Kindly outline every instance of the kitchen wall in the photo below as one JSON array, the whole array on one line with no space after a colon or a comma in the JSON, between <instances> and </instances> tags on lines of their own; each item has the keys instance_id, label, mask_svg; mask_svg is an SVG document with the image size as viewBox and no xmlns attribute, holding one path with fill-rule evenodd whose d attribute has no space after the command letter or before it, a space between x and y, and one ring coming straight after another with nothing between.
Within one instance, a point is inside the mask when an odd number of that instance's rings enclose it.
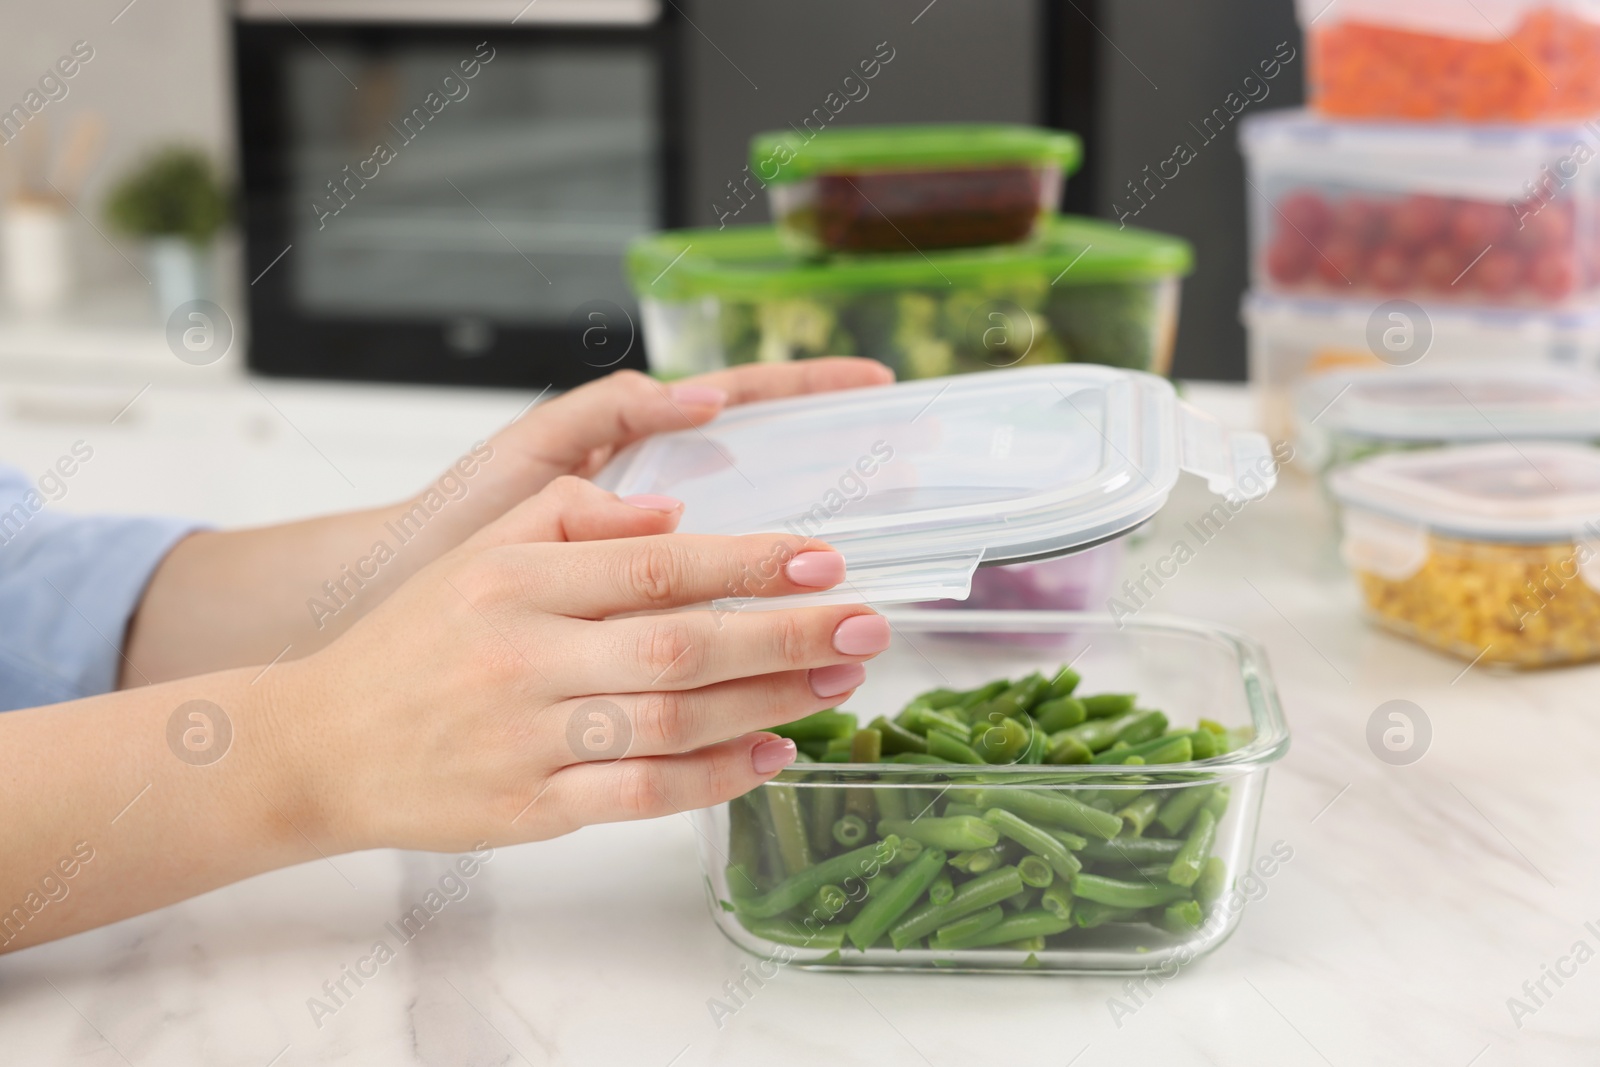
<instances>
[{"instance_id":1,"label":"kitchen wall","mask_svg":"<svg viewBox=\"0 0 1600 1067\"><path fill-rule=\"evenodd\" d=\"M232 127L226 63L226 6L223 0L105 0L46 0L11 3L0 22L0 112L18 103L78 40L93 47L93 58L67 83L67 96L48 103L29 124L45 123L52 138L63 139L72 115L92 109L107 121L106 149L76 204L95 225L105 230L102 205L108 183L125 172L154 142L183 141L206 146L225 161ZM80 275L88 286L143 284L121 256L86 222L79 220L75 249ZM8 191L20 164L21 140L0 146L0 179ZM136 250L122 238L111 235L132 259Z\"/></svg>"}]
</instances>

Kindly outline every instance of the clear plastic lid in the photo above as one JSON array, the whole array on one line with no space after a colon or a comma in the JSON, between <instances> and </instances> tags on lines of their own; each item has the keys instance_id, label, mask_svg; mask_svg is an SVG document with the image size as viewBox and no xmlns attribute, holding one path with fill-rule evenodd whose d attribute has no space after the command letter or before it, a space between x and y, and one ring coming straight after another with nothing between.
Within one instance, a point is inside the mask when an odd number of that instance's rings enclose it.
<instances>
[{"instance_id":1,"label":"clear plastic lid","mask_svg":"<svg viewBox=\"0 0 1600 1067\"><path fill-rule=\"evenodd\" d=\"M1307 381L1298 392L1297 413L1303 426L1317 425L1323 431L1379 440L1456 442L1574 438L1600 440L1600 377L1584 373L1522 368L1515 370L1425 370L1414 366L1320 375Z\"/></svg>"},{"instance_id":2,"label":"clear plastic lid","mask_svg":"<svg viewBox=\"0 0 1600 1067\"><path fill-rule=\"evenodd\" d=\"M1430 531L1466 539L1510 543L1548 543L1590 539L1600 532L1600 449L1578 444L1502 442L1387 454L1333 472L1329 482L1332 492L1347 507L1363 509L1388 522L1393 532Z\"/></svg>"},{"instance_id":3,"label":"clear plastic lid","mask_svg":"<svg viewBox=\"0 0 1600 1067\"><path fill-rule=\"evenodd\" d=\"M704 427L651 437L616 456L595 480L617 494L660 493L685 501L682 532L723 534L786 533L825 539L847 558L847 581L835 591L785 601L887 603L967 597L975 567L1058 556L1114 538L1147 521L1165 502L1181 470L1205 477L1212 491L1239 499L1263 495L1274 483L1275 464L1264 436L1232 431L1178 399L1170 382L1153 375L1090 365L1064 365L1004 370L754 404L732 409Z\"/></svg>"}]
</instances>

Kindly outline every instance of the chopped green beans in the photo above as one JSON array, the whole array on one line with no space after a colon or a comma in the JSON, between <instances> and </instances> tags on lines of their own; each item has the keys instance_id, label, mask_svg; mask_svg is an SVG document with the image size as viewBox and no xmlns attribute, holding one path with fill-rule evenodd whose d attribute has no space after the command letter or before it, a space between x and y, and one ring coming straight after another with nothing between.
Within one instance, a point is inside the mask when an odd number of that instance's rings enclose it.
<instances>
[{"instance_id":1,"label":"chopped green beans","mask_svg":"<svg viewBox=\"0 0 1600 1067\"><path fill-rule=\"evenodd\" d=\"M866 821L858 815L852 814L847 814L836 820L832 826L832 837L840 845L847 847L853 847L860 844L867 836L868 829Z\"/></svg>"},{"instance_id":2,"label":"chopped green beans","mask_svg":"<svg viewBox=\"0 0 1600 1067\"><path fill-rule=\"evenodd\" d=\"M999 839L999 831L982 819L969 816L930 817L914 820L884 820L879 822L877 829L880 836L897 835L901 837L914 837L926 846L956 851L962 851L985 848L995 845Z\"/></svg>"},{"instance_id":3,"label":"chopped green beans","mask_svg":"<svg viewBox=\"0 0 1600 1067\"><path fill-rule=\"evenodd\" d=\"M1165 713L1140 706L1133 693L1084 693L1076 670L1065 668L968 689L930 689L897 711L864 718L833 708L779 727L775 732L797 741L801 766L728 805L725 881L717 903L753 936L808 951L807 960L838 963L842 953L930 950L937 964L959 965L961 950L998 949L1032 954L1125 936L1079 932L1110 924L1129 924L1127 938L1148 938L1156 930L1187 939L1214 920L1236 873L1228 865L1240 842L1218 840L1225 824L1233 834L1242 820L1228 820L1229 789L1196 765L1248 742L1253 733L1203 720L1193 729L1170 729ZM901 765L873 773L875 763Z\"/></svg>"},{"instance_id":4,"label":"chopped green beans","mask_svg":"<svg viewBox=\"0 0 1600 1067\"><path fill-rule=\"evenodd\" d=\"M1093 874L1081 873L1072 879L1071 888L1075 897L1116 907L1138 909L1165 905L1190 896L1188 888L1177 885L1163 885L1144 882L1135 883Z\"/></svg>"},{"instance_id":5,"label":"chopped green beans","mask_svg":"<svg viewBox=\"0 0 1600 1067\"><path fill-rule=\"evenodd\" d=\"M947 857L939 848L927 848L886 885L875 889L861 910L847 926L847 935L856 948L864 950L880 939L897 919L912 907L940 874Z\"/></svg>"},{"instance_id":6,"label":"chopped green beans","mask_svg":"<svg viewBox=\"0 0 1600 1067\"><path fill-rule=\"evenodd\" d=\"M1202 809L1196 817L1187 839L1168 870L1168 879L1175 885L1188 887L1194 885L1215 841L1218 822L1208 807Z\"/></svg>"}]
</instances>

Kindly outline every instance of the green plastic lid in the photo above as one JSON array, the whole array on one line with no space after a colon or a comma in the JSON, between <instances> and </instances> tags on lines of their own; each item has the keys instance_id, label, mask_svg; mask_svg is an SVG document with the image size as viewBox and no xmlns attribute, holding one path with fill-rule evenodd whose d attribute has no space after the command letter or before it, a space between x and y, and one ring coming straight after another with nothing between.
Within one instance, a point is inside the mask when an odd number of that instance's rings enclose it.
<instances>
[{"instance_id":1,"label":"green plastic lid","mask_svg":"<svg viewBox=\"0 0 1600 1067\"><path fill-rule=\"evenodd\" d=\"M807 135L794 129L759 133L751 140L751 167L764 182L788 183L822 173L939 168L973 168L1014 164L1058 164L1066 174L1075 171L1081 160L1081 142L1074 134L1028 126L999 124L915 125L845 127Z\"/></svg>"},{"instance_id":2,"label":"green plastic lid","mask_svg":"<svg viewBox=\"0 0 1600 1067\"><path fill-rule=\"evenodd\" d=\"M821 261L801 259L786 250L774 226L755 226L667 231L637 239L627 252L627 269L633 289L639 297L676 300L704 297L757 300L819 293L1005 284L1012 280L1025 284L1043 277L1057 287L1150 280L1187 274L1192 266L1192 248L1182 239L1078 216L1059 216L1046 220L1039 240L1021 245L845 257Z\"/></svg>"}]
</instances>

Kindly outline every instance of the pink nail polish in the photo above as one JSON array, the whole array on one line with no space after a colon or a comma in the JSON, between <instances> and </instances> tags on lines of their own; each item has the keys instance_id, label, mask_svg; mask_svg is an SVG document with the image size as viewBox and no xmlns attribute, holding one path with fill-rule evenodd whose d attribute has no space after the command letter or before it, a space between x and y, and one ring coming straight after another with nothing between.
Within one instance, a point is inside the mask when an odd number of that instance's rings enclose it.
<instances>
[{"instance_id":1,"label":"pink nail polish","mask_svg":"<svg viewBox=\"0 0 1600 1067\"><path fill-rule=\"evenodd\" d=\"M838 584L845 576L845 561L841 554L831 551L806 551L798 554L788 561L785 567L786 576L797 585L815 588L827 588Z\"/></svg>"},{"instance_id":2,"label":"pink nail polish","mask_svg":"<svg viewBox=\"0 0 1600 1067\"><path fill-rule=\"evenodd\" d=\"M679 510L684 506L681 501L667 496L654 494L637 494L622 498L623 502L640 509L669 513Z\"/></svg>"},{"instance_id":3,"label":"pink nail polish","mask_svg":"<svg viewBox=\"0 0 1600 1067\"><path fill-rule=\"evenodd\" d=\"M866 674L865 667L858 663L847 663L812 669L809 673L808 680L813 693L818 697L825 699L835 697L855 689L864 681Z\"/></svg>"},{"instance_id":4,"label":"pink nail polish","mask_svg":"<svg viewBox=\"0 0 1600 1067\"><path fill-rule=\"evenodd\" d=\"M883 651L889 647L891 631L887 620L880 615L866 614L854 616L842 622L835 630L833 636L833 646L838 652L848 655L872 655Z\"/></svg>"},{"instance_id":5,"label":"pink nail polish","mask_svg":"<svg viewBox=\"0 0 1600 1067\"><path fill-rule=\"evenodd\" d=\"M726 404L728 397L727 391L714 387L684 384L670 387L668 392L673 402L681 406L697 408L720 408Z\"/></svg>"},{"instance_id":6,"label":"pink nail polish","mask_svg":"<svg viewBox=\"0 0 1600 1067\"><path fill-rule=\"evenodd\" d=\"M753 769L757 774L766 775L780 770L792 763L796 756L796 747L794 741L784 738L762 742L752 749L751 756Z\"/></svg>"}]
</instances>

